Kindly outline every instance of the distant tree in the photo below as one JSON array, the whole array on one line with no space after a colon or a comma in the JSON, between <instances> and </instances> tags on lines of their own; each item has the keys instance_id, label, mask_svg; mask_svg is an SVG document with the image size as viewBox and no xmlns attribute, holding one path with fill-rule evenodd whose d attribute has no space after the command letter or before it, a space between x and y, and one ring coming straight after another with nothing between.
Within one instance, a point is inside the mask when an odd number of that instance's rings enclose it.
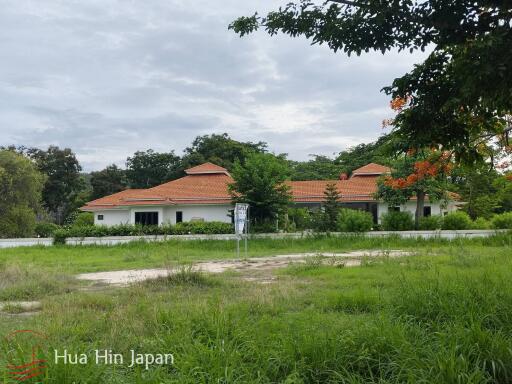
<instances>
[{"instance_id":1,"label":"distant tree","mask_svg":"<svg viewBox=\"0 0 512 384\"><path fill-rule=\"evenodd\" d=\"M370 163L378 163L384 165L389 165L390 161L397 151L406 145L400 143L392 134L381 136L377 141L366 144L360 144L341 152L334 161L340 171L350 174L354 170Z\"/></svg>"},{"instance_id":2,"label":"distant tree","mask_svg":"<svg viewBox=\"0 0 512 384\"><path fill-rule=\"evenodd\" d=\"M42 195L44 206L57 223L62 224L68 215L76 209L76 199L85 188L85 184L83 178L80 173L81 167L76 156L69 148L61 149L56 146L50 146L47 150L43 150L35 148L28 149L26 152L29 157L34 160L36 165L40 172L47 176Z\"/></svg>"},{"instance_id":3,"label":"distant tree","mask_svg":"<svg viewBox=\"0 0 512 384\"><path fill-rule=\"evenodd\" d=\"M233 168L231 172L234 182L229 188L235 202L242 202L250 204L250 209L252 219L259 223L277 218L277 216L285 211L291 198L289 188L285 183L289 175L289 169L285 160L281 157L277 157L272 154L266 153L252 153L247 155L245 163L235 161Z\"/></svg>"},{"instance_id":4,"label":"distant tree","mask_svg":"<svg viewBox=\"0 0 512 384\"><path fill-rule=\"evenodd\" d=\"M326 229L334 232L337 228L337 224L338 216L340 211L339 207L338 202L340 195L337 189L336 183L328 183L324 192L325 199L322 205L324 216L325 214L326 225Z\"/></svg>"},{"instance_id":5,"label":"distant tree","mask_svg":"<svg viewBox=\"0 0 512 384\"><path fill-rule=\"evenodd\" d=\"M182 161L184 169L201 164L205 162L211 162L230 170L232 169L236 161L243 164L247 156L251 153L264 153L267 149L267 144L263 142L240 142L233 139L226 133L221 134L216 134L200 136L195 138L191 146L185 149Z\"/></svg>"},{"instance_id":6,"label":"distant tree","mask_svg":"<svg viewBox=\"0 0 512 384\"><path fill-rule=\"evenodd\" d=\"M415 227L418 228L420 219L424 216L424 207L425 199L427 195L430 201L448 199L448 183L447 176L451 170L451 164L449 160L449 156L444 152L436 151L412 151L404 156L393 165L392 175L381 178L378 182L378 189L376 197L392 205L402 205L412 198L416 197Z\"/></svg>"},{"instance_id":7,"label":"distant tree","mask_svg":"<svg viewBox=\"0 0 512 384\"><path fill-rule=\"evenodd\" d=\"M130 188L149 188L166 182L175 179L181 175L181 166L179 156L175 155L173 151L166 153L160 153L150 150L136 152L132 157L128 157L126 164L126 175Z\"/></svg>"},{"instance_id":8,"label":"distant tree","mask_svg":"<svg viewBox=\"0 0 512 384\"><path fill-rule=\"evenodd\" d=\"M499 213L508 212L512 211L512 173L508 173L498 178L493 182L493 187L497 190L493 197L498 205L496 211Z\"/></svg>"},{"instance_id":9,"label":"distant tree","mask_svg":"<svg viewBox=\"0 0 512 384\"><path fill-rule=\"evenodd\" d=\"M22 155L9 150L0 150L0 237L22 237L32 235L35 225L36 213L41 209L41 193L44 181L44 177L36 168L31 161Z\"/></svg>"},{"instance_id":10,"label":"distant tree","mask_svg":"<svg viewBox=\"0 0 512 384\"><path fill-rule=\"evenodd\" d=\"M97 199L104 196L110 195L123 190L126 189L127 184L125 171L119 168L115 164L111 164L101 171L91 172L90 183L92 188L91 199Z\"/></svg>"},{"instance_id":11,"label":"distant tree","mask_svg":"<svg viewBox=\"0 0 512 384\"><path fill-rule=\"evenodd\" d=\"M290 161L290 166L292 170L291 180L315 180L338 179L340 172L340 166L333 160L328 157L319 155L312 155L313 159L304 162L294 161Z\"/></svg>"}]
</instances>

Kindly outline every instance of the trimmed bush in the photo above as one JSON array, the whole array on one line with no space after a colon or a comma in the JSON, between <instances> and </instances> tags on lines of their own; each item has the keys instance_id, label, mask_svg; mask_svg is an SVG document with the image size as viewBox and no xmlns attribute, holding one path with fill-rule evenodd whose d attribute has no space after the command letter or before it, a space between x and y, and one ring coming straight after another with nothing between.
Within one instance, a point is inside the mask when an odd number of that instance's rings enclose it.
<instances>
[{"instance_id":1,"label":"trimmed bush","mask_svg":"<svg viewBox=\"0 0 512 384\"><path fill-rule=\"evenodd\" d=\"M506 213L498 214L492 218L492 224L493 228L498 229L512 229L512 212L508 212Z\"/></svg>"},{"instance_id":2,"label":"trimmed bush","mask_svg":"<svg viewBox=\"0 0 512 384\"><path fill-rule=\"evenodd\" d=\"M371 230L373 225L373 218L371 214L367 212L358 210L348 209L342 209L338 216L338 227L339 231L344 232L366 232Z\"/></svg>"},{"instance_id":3,"label":"trimmed bush","mask_svg":"<svg viewBox=\"0 0 512 384\"><path fill-rule=\"evenodd\" d=\"M412 214L409 212L405 212L391 211L381 216L382 226L385 231L403 231L412 230L414 227L414 222Z\"/></svg>"},{"instance_id":4,"label":"trimmed bush","mask_svg":"<svg viewBox=\"0 0 512 384\"><path fill-rule=\"evenodd\" d=\"M473 222L470 229L489 229L491 228L491 224L489 221L482 217L478 218Z\"/></svg>"},{"instance_id":5,"label":"trimmed bush","mask_svg":"<svg viewBox=\"0 0 512 384\"><path fill-rule=\"evenodd\" d=\"M434 216L422 217L420 218L419 223L419 229L422 230L437 230L442 228L442 216L438 215L432 215Z\"/></svg>"},{"instance_id":6,"label":"trimmed bush","mask_svg":"<svg viewBox=\"0 0 512 384\"><path fill-rule=\"evenodd\" d=\"M80 212L76 217L72 225L73 226L83 227L84 226L90 226L94 225L94 214L90 212Z\"/></svg>"},{"instance_id":7,"label":"trimmed bush","mask_svg":"<svg viewBox=\"0 0 512 384\"><path fill-rule=\"evenodd\" d=\"M452 212L446 215L443 219L443 224L442 229L447 230L462 230L471 229L472 223L470 216L466 213L462 211L455 211L457 212Z\"/></svg>"},{"instance_id":8,"label":"trimmed bush","mask_svg":"<svg viewBox=\"0 0 512 384\"><path fill-rule=\"evenodd\" d=\"M152 226L132 225L123 224L109 227L97 225L81 226L72 226L54 231L54 244L61 244L65 243L65 239L71 237L79 237L77 238L90 237L123 236L163 235L207 234L228 234L234 232L233 225L229 223L217 222L186 222L173 225Z\"/></svg>"},{"instance_id":9,"label":"trimmed bush","mask_svg":"<svg viewBox=\"0 0 512 384\"><path fill-rule=\"evenodd\" d=\"M62 228L60 226L54 223L48 222L40 222L36 224L34 232L35 232L36 236L41 237L52 237L54 232L60 228Z\"/></svg>"}]
</instances>

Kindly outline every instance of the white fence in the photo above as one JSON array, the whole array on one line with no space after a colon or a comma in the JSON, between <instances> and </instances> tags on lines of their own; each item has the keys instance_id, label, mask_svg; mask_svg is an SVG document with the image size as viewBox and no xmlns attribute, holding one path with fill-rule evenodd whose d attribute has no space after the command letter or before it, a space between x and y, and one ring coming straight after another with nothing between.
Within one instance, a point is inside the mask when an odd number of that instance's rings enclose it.
<instances>
[{"instance_id":1,"label":"white fence","mask_svg":"<svg viewBox=\"0 0 512 384\"><path fill-rule=\"evenodd\" d=\"M66 239L66 244L71 245L111 245L122 244L137 241L162 242L160 241L177 240L187 241L196 240L236 240L235 234L225 234L223 235L174 235L130 236L100 237L70 238ZM509 230L459 230L455 231L441 230L436 231L383 231L367 232L359 235L361 236L374 237L398 236L404 238L441 238L445 239L466 238L489 237L499 233L505 233ZM6 248L26 246L49 246L53 245L53 238L22 238L20 239L0 239L0 248ZM299 232L297 233L259 234L251 235L251 238L268 238L275 239L292 238L297 239L315 235L310 232ZM358 234L352 233L337 233L330 233L331 236L353 236Z\"/></svg>"}]
</instances>

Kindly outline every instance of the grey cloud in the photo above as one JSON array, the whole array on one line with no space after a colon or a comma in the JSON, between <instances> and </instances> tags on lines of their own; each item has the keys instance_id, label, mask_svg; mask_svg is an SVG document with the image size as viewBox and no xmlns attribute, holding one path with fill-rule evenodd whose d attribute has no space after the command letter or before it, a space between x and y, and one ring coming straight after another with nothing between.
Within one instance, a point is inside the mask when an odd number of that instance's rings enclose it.
<instances>
[{"instance_id":1,"label":"grey cloud","mask_svg":"<svg viewBox=\"0 0 512 384\"><path fill-rule=\"evenodd\" d=\"M392 54L387 55L373 54L352 58L329 51L327 47L312 46L304 39L292 39L285 36L271 37L262 32L240 39L226 27L235 17L275 8L285 1L225 0L220 7L212 1L156 0L147 2L112 0L54 0L50 1L19 0L5 3L0 16L0 145L19 144L42 146L53 144L70 147L77 153L86 170L98 169L114 161L123 166L125 158L140 149L175 150L179 154L196 135L226 131L239 140L268 141L273 151L289 153L292 159L306 159L310 153L331 154L358 143L376 139L381 134L380 121L390 115L387 98L379 90L421 59L422 55Z\"/></svg>"}]
</instances>

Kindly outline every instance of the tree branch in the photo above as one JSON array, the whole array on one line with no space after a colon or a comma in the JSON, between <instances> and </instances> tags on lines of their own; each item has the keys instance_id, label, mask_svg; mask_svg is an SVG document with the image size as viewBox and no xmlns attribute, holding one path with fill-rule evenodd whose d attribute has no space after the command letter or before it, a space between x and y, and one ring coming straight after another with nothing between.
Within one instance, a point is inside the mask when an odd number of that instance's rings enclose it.
<instances>
[{"instance_id":1,"label":"tree branch","mask_svg":"<svg viewBox=\"0 0 512 384\"><path fill-rule=\"evenodd\" d=\"M346 5L358 7L362 7L367 6L367 4L356 2L358 1L344 0L326 0L328 1Z\"/></svg>"}]
</instances>

